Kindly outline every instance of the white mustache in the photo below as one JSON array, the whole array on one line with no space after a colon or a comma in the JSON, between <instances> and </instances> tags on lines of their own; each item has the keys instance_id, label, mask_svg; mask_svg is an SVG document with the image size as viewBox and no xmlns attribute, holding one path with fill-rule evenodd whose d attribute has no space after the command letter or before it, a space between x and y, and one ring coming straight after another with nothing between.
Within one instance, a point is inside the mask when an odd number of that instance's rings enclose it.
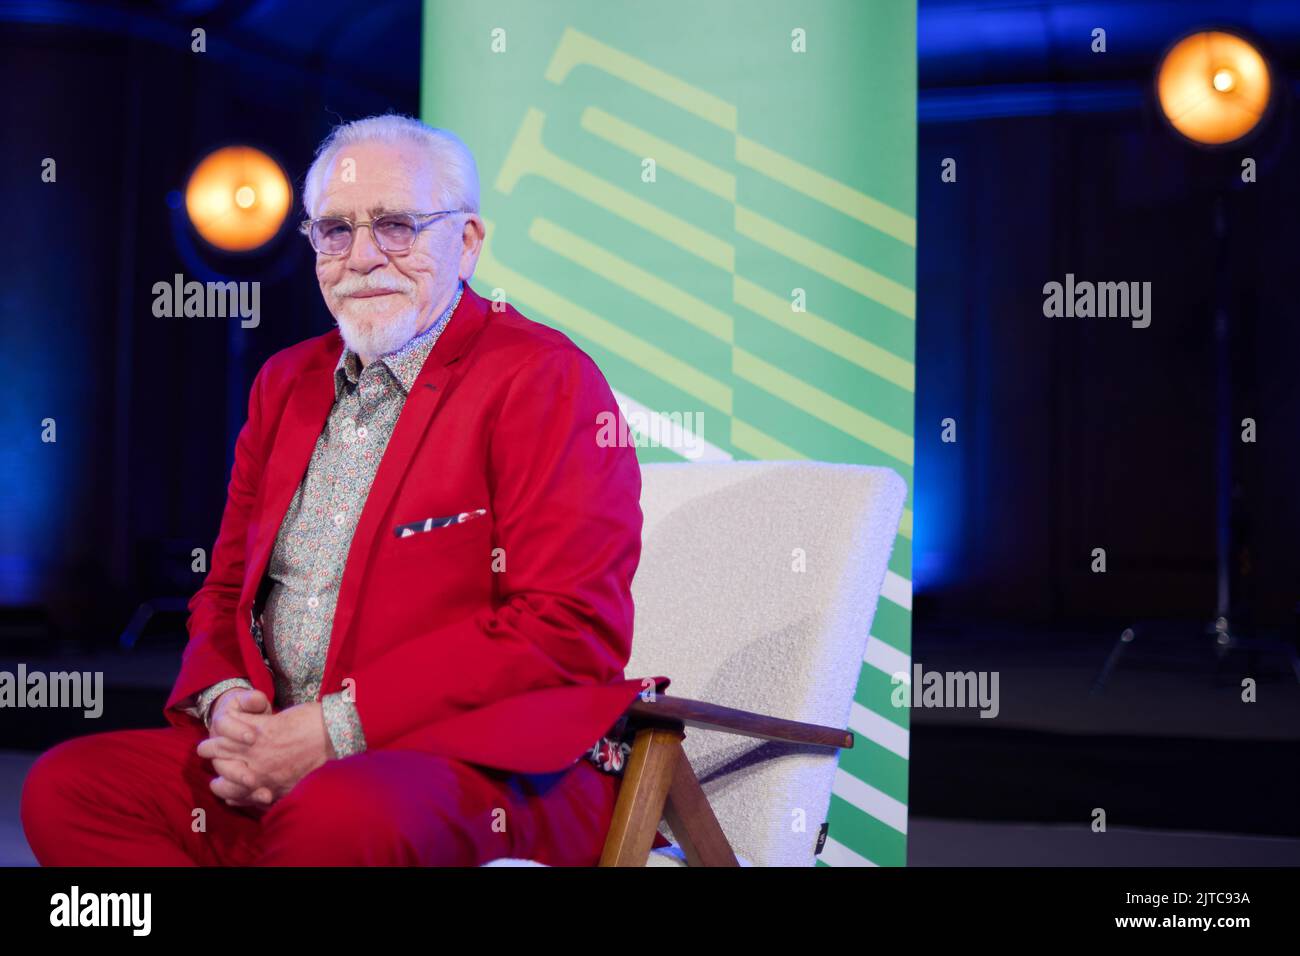
<instances>
[{"instance_id":1,"label":"white mustache","mask_svg":"<svg viewBox=\"0 0 1300 956\"><path fill-rule=\"evenodd\" d=\"M414 283L396 278L397 277L369 275L342 279L332 288L331 293L335 298L344 298L365 291L387 291L408 294L414 290Z\"/></svg>"}]
</instances>

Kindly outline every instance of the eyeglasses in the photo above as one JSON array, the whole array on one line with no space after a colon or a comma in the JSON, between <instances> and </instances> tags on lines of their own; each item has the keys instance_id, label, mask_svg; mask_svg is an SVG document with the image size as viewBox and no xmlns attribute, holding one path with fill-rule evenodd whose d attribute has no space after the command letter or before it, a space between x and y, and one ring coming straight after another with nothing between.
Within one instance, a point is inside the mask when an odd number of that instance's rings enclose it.
<instances>
[{"instance_id":1,"label":"eyeglasses","mask_svg":"<svg viewBox=\"0 0 1300 956\"><path fill-rule=\"evenodd\" d=\"M373 239L380 250L390 255L410 251L418 234L442 216L471 211L462 209L440 211L429 213L388 213L367 221L358 221L345 217L326 217L304 220L298 230L307 237L313 248L319 255L338 256L349 254L357 230L364 225L371 228Z\"/></svg>"}]
</instances>

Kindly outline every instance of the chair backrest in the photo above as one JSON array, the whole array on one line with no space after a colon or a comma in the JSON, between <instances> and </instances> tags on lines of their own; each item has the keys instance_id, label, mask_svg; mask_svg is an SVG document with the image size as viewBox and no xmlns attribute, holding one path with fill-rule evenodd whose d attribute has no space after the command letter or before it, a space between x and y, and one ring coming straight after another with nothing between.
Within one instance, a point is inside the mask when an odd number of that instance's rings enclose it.
<instances>
[{"instance_id":1,"label":"chair backrest","mask_svg":"<svg viewBox=\"0 0 1300 956\"><path fill-rule=\"evenodd\" d=\"M868 636L906 496L905 482L888 468L806 462L744 461L643 465L643 551L634 582L635 630L628 676L662 674L672 679L668 694L805 722L847 728ZM838 754L687 727L685 750L734 849L758 866L813 866L817 833L828 813ZM666 822L659 829L674 838Z\"/></svg>"}]
</instances>

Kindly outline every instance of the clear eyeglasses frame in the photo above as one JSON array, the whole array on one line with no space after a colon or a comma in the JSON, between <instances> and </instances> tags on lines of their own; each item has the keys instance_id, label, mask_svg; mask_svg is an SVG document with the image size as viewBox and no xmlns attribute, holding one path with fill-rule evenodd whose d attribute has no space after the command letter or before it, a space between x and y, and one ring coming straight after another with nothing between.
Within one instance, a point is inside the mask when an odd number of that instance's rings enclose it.
<instances>
[{"instance_id":1,"label":"clear eyeglasses frame","mask_svg":"<svg viewBox=\"0 0 1300 956\"><path fill-rule=\"evenodd\" d=\"M396 212L380 215L371 220L362 221L340 216L319 217L302 221L298 228L318 254L326 256L343 256L349 253L358 230L363 226L370 227L376 246L386 254L401 254L410 250L421 232L443 216L470 212L470 210L458 209L421 213Z\"/></svg>"}]
</instances>

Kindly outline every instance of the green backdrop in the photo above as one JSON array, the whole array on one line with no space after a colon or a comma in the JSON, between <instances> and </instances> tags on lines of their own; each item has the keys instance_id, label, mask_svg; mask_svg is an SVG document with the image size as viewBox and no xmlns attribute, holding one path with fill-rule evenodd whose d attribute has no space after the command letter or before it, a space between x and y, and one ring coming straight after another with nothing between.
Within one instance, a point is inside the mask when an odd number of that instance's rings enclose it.
<instances>
[{"instance_id":1,"label":"green backdrop","mask_svg":"<svg viewBox=\"0 0 1300 956\"><path fill-rule=\"evenodd\" d=\"M425 0L421 118L462 136L478 158L488 237L473 282L478 293L506 297L528 317L560 328L599 363L626 411L648 416L679 412L699 431L701 459L801 459L888 465L905 478L910 492L858 685L851 725L858 743L840 759L822 865L905 864L909 710L890 706L891 674L910 671L912 488L914 411L916 80L914 0L827 0L807 5L769 0L656 0L652 3ZM679 448L639 447L641 461L682 460Z\"/></svg>"}]
</instances>

